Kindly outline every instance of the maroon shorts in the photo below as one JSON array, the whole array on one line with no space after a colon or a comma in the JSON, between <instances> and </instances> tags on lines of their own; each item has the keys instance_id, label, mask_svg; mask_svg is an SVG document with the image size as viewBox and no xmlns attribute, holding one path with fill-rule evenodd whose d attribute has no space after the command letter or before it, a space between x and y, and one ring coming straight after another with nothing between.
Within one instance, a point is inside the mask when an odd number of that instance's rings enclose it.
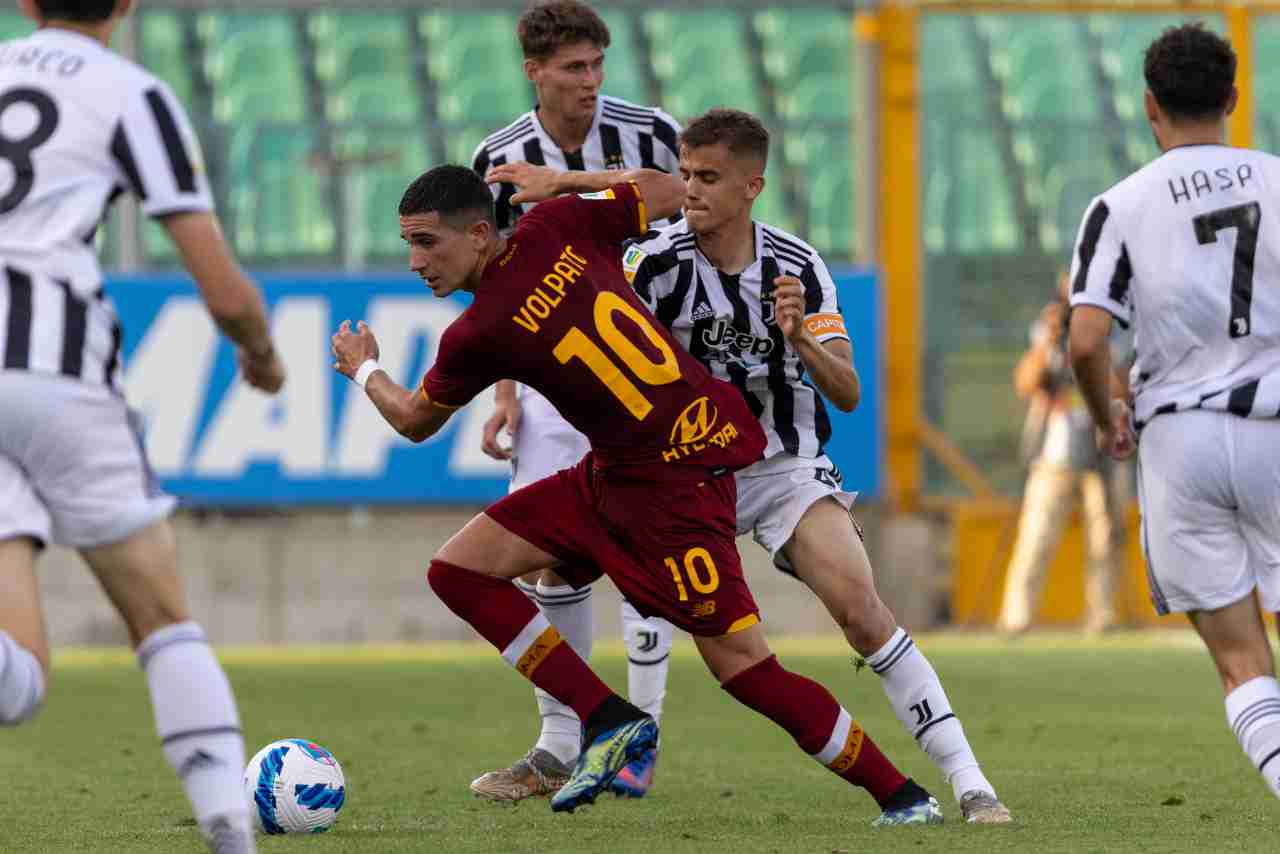
<instances>
[{"instance_id":1,"label":"maroon shorts","mask_svg":"<svg viewBox=\"0 0 1280 854\"><path fill-rule=\"evenodd\" d=\"M759 611L747 586L736 546L736 486L732 473L697 481L668 483L604 478L594 467L590 453L579 464L525 487L490 506L485 513L505 528L564 562L556 571L577 588L591 582L604 571L641 615L661 617L695 636L720 636L757 624Z\"/></svg>"}]
</instances>

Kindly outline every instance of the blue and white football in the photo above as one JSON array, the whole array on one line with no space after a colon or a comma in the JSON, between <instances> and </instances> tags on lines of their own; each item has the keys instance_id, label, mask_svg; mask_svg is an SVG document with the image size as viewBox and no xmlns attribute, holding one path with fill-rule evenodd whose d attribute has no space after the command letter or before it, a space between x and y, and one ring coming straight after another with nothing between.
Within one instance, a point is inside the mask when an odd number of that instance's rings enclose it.
<instances>
[{"instance_id":1,"label":"blue and white football","mask_svg":"<svg viewBox=\"0 0 1280 854\"><path fill-rule=\"evenodd\" d=\"M245 793L260 830L268 834L323 832L332 826L345 800L345 779L339 763L330 752L313 742L301 739L284 739L267 744L249 762L244 775Z\"/></svg>"}]
</instances>

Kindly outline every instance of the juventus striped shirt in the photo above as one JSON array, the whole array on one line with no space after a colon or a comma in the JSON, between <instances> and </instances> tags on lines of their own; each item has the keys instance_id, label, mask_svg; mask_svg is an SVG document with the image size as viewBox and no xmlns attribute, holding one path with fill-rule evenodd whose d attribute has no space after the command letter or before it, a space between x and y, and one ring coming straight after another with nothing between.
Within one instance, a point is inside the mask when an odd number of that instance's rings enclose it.
<instances>
[{"instance_id":1,"label":"juventus striped shirt","mask_svg":"<svg viewBox=\"0 0 1280 854\"><path fill-rule=\"evenodd\" d=\"M1174 148L1095 199L1086 210L1072 262L1072 306L1091 305L1107 310L1124 326L1134 323L1136 360L1130 374L1139 428L1158 415L1196 408L1228 412L1245 417L1275 418L1280 410L1280 159L1261 152L1219 145L1197 145Z\"/></svg>"},{"instance_id":2,"label":"juventus striped shirt","mask_svg":"<svg viewBox=\"0 0 1280 854\"><path fill-rule=\"evenodd\" d=\"M695 236L682 220L625 249L623 260L624 273L655 315L713 375L738 387L764 428L768 442L764 459L783 453L808 459L821 455L832 428L821 396L806 378L805 366L776 323L772 294L776 277L787 274L801 279L806 296L805 322L820 342L848 338L830 272L814 248L798 238L772 226L754 223L755 261L736 277L718 271L696 247Z\"/></svg>"},{"instance_id":3,"label":"juventus striped shirt","mask_svg":"<svg viewBox=\"0 0 1280 854\"><path fill-rule=\"evenodd\" d=\"M602 95L598 98L594 122L581 149L574 152L563 152L542 126L536 109L529 111L508 126L488 136L476 150L472 163L474 170L483 176L490 167L515 162L525 162L565 170L599 171L609 169L656 168L673 175L678 169L678 138L680 127L673 118L657 108L634 105L621 99ZM511 204L510 199L517 191L512 184L493 185L498 226L505 233L510 233L518 217L528 206Z\"/></svg>"},{"instance_id":4,"label":"juventus striped shirt","mask_svg":"<svg viewBox=\"0 0 1280 854\"><path fill-rule=\"evenodd\" d=\"M23 370L66 375L95 383L115 384L120 367L121 332L112 302L106 297L94 244L95 234L111 203L124 191L134 192L148 216L213 208L200 153L185 112L169 88L154 76L87 37L66 30L45 28L24 39L0 43L0 349L2 370Z\"/></svg>"}]
</instances>

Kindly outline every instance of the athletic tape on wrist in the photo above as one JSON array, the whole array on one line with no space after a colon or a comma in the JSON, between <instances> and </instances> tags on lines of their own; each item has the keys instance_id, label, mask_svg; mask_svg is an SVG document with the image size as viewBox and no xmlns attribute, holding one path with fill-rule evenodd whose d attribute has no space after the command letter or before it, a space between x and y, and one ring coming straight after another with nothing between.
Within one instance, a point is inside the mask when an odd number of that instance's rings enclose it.
<instances>
[{"instance_id":1,"label":"athletic tape on wrist","mask_svg":"<svg viewBox=\"0 0 1280 854\"><path fill-rule=\"evenodd\" d=\"M366 387L367 382L370 376L375 372L383 368L376 359L368 359L360 365L353 379L362 389Z\"/></svg>"}]
</instances>

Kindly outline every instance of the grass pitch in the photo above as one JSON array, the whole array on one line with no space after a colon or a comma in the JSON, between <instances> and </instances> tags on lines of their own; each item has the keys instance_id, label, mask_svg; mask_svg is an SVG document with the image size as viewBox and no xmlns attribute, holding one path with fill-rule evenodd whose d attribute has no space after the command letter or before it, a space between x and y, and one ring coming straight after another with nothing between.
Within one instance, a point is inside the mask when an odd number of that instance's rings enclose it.
<instances>
[{"instance_id":1,"label":"grass pitch","mask_svg":"<svg viewBox=\"0 0 1280 854\"><path fill-rule=\"evenodd\" d=\"M875 804L802 755L785 734L726 696L707 675L688 642L678 642L673 660L656 787L642 802L607 799L574 815L553 815L544 799L504 808L473 800L466 786L474 776L518 758L532 742L538 719L527 686L486 647L462 645L342 650L227 650L223 656L241 704L249 752L278 737L310 737L334 751L346 771L349 798L336 827L325 835L262 839L263 852L559 852L851 854L866 852L1274 852L1280 811L1226 729L1220 691L1207 656L1190 635L1122 635L1089 644L1056 635L1013 643L981 637L934 636L917 639L940 673L980 758L1018 822L1010 827L966 827L937 772L892 716L873 673L853 670L849 653L836 640L780 642L776 646L784 665L826 683L900 767L940 797L949 822L945 826L872 831ZM33 726L0 732L0 852L197 852L203 850L174 776L159 754L142 675L130 655L112 650L58 655L48 704ZM602 644L596 664L613 686L625 686L625 665L618 645Z\"/></svg>"}]
</instances>

